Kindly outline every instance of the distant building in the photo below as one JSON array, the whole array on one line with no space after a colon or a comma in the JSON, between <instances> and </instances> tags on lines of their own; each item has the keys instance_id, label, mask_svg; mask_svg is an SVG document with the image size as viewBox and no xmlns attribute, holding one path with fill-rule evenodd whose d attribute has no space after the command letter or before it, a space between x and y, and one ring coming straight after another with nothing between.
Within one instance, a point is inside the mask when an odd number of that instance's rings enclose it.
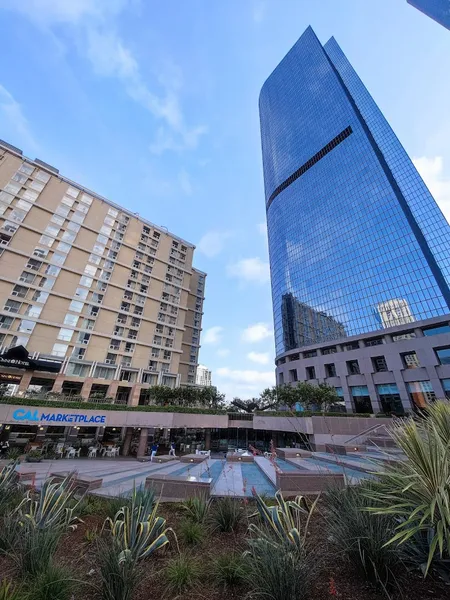
<instances>
[{"instance_id":1,"label":"distant building","mask_svg":"<svg viewBox=\"0 0 450 600\"><path fill-rule=\"evenodd\" d=\"M387 328L414 322L414 317L411 312L411 310L407 301L403 299L393 299L385 302L382 302L377 305L377 310L382 322L383 328Z\"/></svg>"},{"instance_id":2,"label":"distant building","mask_svg":"<svg viewBox=\"0 0 450 600\"><path fill-rule=\"evenodd\" d=\"M212 385L212 375L211 371L206 366L202 365L198 365L196 375L196 384L202 386L208 387Z\"/></svg>"},{"instance_id":3,"label":"distant building","mask_svg":"<svg viewBox=\"0 0 450 600\"><path fill-rule=\"evenodd\" d=\"M434 20L450 30L450 0L407 0L407 2Z\"/></svg>"},{"instance_id":4,"label":"distant building","mask_svg":"<svg viewBox=\"0 0 450 600\"><path fill-rule=\"evenodd\" d=\"M285 350L290 350L301 347L306 345L313 344L326 340L332 340L346 336L345 327L333 318L325 313L314 309L296 299L292 293L286 293L282 299L282 323L284 343Z\"/></svg>"}]
</instances>

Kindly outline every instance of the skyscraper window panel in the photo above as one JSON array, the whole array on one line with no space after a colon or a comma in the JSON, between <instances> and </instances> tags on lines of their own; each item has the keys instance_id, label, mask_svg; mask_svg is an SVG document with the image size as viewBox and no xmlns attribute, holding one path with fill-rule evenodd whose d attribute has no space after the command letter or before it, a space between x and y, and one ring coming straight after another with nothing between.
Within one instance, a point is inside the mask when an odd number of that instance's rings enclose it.
<instances>
[{"instance_id":1,"label":"skyscraper window panel","mask_svg":"<svg viewBox=\"0 0 450 600\"><path fill-rule=\"evenodd\" d=\"M334 39L323 46L309 27L264 84L260 97L260 114L276 347L277 354L297 348L439 316L450 312L449 226L396 136Z\"/></svg>"}]
</instances>

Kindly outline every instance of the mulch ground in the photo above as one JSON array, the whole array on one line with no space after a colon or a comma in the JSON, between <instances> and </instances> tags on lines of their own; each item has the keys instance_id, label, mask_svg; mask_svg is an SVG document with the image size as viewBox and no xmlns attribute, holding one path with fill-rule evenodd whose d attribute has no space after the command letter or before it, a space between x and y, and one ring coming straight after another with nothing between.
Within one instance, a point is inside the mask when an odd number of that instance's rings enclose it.
<instances>
[{"instance_id":1,"label":"mulch ground","mask_svg":"<svg viewBox=\"0 0 450 600\"><path fill-rule=\"evenodd\" d=\"M327 553L310 600L379 600L386 599L386 595L375 591L362 580L358 576L346 562L343 557L328 547L327 531L322 515L318 512L311 522L310 537ZM96 553L97 549L95 540L88 540L95 531L100 532L103 522L103 516L87 516L75 531L68 534L61 542L56 559L59 563L69 566L75 579L88 583L78 587L74 593L74 600L102 600L99 588L99 572ZM212 562L221 554L244 551L247 521L234 533L208 533L202 543L196 546L185 546L179 541L181 551L197 558L202 567L204 575L198 587L182 594L183 600L197 600L202 597L211 600L240 600L245 598L249 590L244 586L222 590L215 585L211 573ZM164 571L168 561L178 555L177 544L172 536L171 543L163 550L153 555L150 559L143 561L138 586L132 600L174 600L174 596L167 593ZM402 594L391 593L392 600L450 600L450 587L439 581L428 578L424 580L415 573L406 573L398 580ZM167 518L167 525L176 531L183 515L178 505L162 504L158 513ZM8 558L0 555L0 580L4 577L15 578L15 564Z\"/></svg>"}]
</instances>

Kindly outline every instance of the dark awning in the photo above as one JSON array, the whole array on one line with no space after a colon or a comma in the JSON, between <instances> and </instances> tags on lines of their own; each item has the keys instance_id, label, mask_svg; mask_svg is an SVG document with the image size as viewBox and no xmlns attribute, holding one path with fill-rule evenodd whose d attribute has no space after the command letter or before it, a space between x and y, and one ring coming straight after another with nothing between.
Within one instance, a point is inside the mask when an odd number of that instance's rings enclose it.
<instances>
[{"instance_id":1,"label":"dark awning","mask_svg":"<svg viewBox=\"0 0 450 600\"><path fill-rule=\"evenodd\" d=\"M22 369L29 370L38 370L55 373L59 372L63 361L52 360L34 359L29 358L29 354L25 347L21 346L17 346L7 350L6 352L0 355L0 366Z\"/></svg>"}]
</instances>

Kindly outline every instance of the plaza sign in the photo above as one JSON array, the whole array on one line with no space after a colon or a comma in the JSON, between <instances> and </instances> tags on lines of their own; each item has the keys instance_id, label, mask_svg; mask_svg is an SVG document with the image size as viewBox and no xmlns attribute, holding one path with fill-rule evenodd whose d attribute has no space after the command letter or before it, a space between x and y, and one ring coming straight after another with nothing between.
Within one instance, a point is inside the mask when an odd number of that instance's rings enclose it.
<instances>
[{"instance_id":1,"label":"plaza sign","mask_svg":"<svg viewBox=\"0 0 450 600\"><path fill-rule=\"evenodd\" d=\"M92 416L80 414L60 413L49 413L39 412L38 410L22 409L18 409L14 411L12 416L15 421L24 421L49 422L67 423L90 424L104 424L106 421L106 415L92 415Z\"/></svg>"}]
</instances>

